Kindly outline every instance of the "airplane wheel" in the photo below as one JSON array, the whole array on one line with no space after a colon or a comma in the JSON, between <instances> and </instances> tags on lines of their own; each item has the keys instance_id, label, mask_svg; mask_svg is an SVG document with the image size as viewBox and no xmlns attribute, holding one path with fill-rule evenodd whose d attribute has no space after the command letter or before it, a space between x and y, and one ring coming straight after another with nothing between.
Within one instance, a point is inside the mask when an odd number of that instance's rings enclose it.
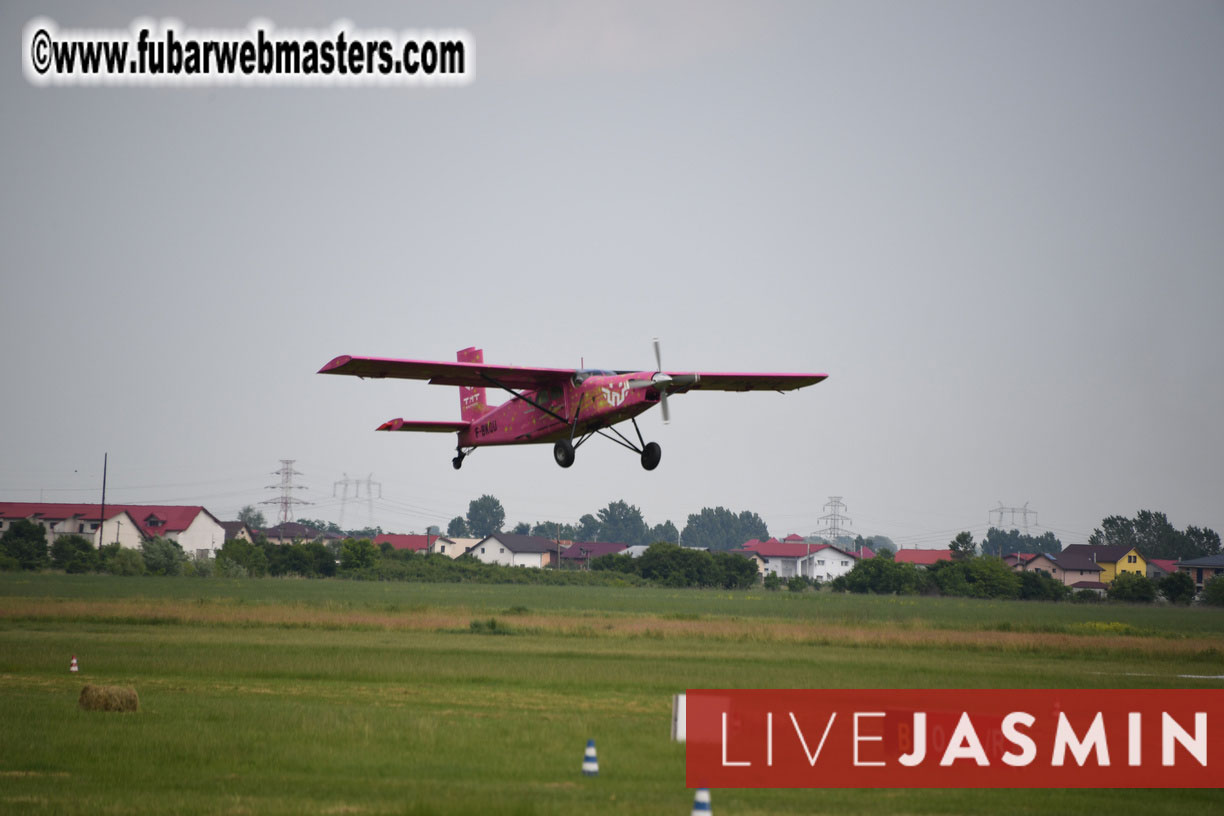
<instances>
[{"instance_id":1,"label":"airplane wheel","mask_svg":"<svg viewBox=\"0 0 1224 816\"><path fill-rule=\"evenodd\" d=\"M461 467L463 462L463 456L456 456L452 461L453 468L458 471Z\"/></svg>"},{"instance_id":2,"label":"airplane wheel","mask_svg":"<svg viewBox=\"0 0 1224 816\"><path fill-rule=\"evenodd\" d=\"M575 452L572 443L568 440L563 439L556 442L554 446L554 457L557 464L563 468L568 468L574 463L575 457Z\"/></svg>"},{"instance_id":3,"label":"airplane wheel","mask_svg":"<svg viewBox=\"0 0 1224 816\"><path fill-rule=\"evenodd\" d=\"M641 455L641 463L644 469L648 470L654 470L660 462L661 458L661 448L656 442L650 442L644 449Z\"/></svg>"}]
</instances>

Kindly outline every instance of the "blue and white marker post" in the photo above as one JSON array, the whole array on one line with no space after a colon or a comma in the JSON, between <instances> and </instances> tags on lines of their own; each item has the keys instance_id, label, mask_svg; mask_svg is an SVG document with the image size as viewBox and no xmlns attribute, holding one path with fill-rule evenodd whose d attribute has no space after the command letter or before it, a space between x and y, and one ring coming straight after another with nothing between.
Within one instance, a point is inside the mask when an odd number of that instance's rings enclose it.
<instances>
[{"instance_id":1,"label":"blue and white marker post","mask_svg":"<svg viewBox=\"0 0 1224 816\"><path fill-rule=\"evenodd\" d=\"M712 816L712 811L710 793L708 789L704 788L699 788L696 792L691 814L691 816Z\"/></svg>"},{"instance_id":2,"label":"blue and white marker post","mask_svg":"<svg viewBox=\"0 0 1224 816\"><path fill-rule=\"evenodd\" d=\"M590 739L587 743L582 766L582 771L585 776L593 776L598 775L599 770L594 739Z\"/></svg>"}]
</instances>

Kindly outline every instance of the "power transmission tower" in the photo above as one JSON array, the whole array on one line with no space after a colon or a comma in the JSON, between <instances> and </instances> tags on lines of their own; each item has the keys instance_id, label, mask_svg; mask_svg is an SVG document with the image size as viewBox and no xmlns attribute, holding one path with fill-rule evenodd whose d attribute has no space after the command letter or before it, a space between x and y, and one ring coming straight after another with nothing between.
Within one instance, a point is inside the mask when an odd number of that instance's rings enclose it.
<instances>
[{"instance_id":1,"label":"power transmission tower","mask_svg":"<svg viewBox=\"0 0 1224 816\"><path fill-rule=\"evenodd\" d=\"M336 487L342 487L340 519L339 526L344 530L344 517L349 496L349 487L352 486L354 490L354 498L360 499L362 486L365 485L368 510L368 527L373 528L373 514L374 488L378 488L378 498L382 499L382 484L372 480L372 473L364 480L348 477L347 473L343 473L344 478L334 483L333 490L333 498L336 494Z\"/></svg>"},{"instance_id":2,"label":"power transmission tower","mask_svg":"<svg viewBox=\"0 0 1224 816\"><path fill-rule=\"evenodd\" d=\"M1027 501L1022 507L1005 507L1000 500L997 507L990 510L988 516L988 521L993 522L994 516L998 516L998 526L1001 530L1003 526L1003 516L1008 513L1011 525L1015 530L1015 518L1017 514L1021 514L1021 523L1024 535L1029 535L1029 515L1033 516L1034 525L1037 523L1037 511L1029 509Z\"/></svg>"},{"instance_id":3,"label":"power transmission tower","mask_svg":"<svg viewBox=\"0 0 1224 816\"><path fill-rule=\"evenodd\" d=\"M266 486L268 490L279 490L281 494L279 498L264 501L259 504L280 505L280 523L285 524L291 520L293 504L310 504L310 502L294 497L291 491L307 489L305 487L293 484L293 477L302 474L295 470L293 466L296 460L280 460L282 468L272 473L281 477L279 484Z\"/></svg>"},{"instance_id":4,"label":"power transmission tower","mask_svg":"<svg viewBox=\"0 0 1224 816\"><path fill-rule=\"evenodd\" d=\"M831 496L823 508L828 512L818 519L824 523L824 527L819 531L821 535L827 538L835 545L842 536L848 536L849 532L844 527L852 526L852 520L841 513L847 508L839 496Z\"/></svg>"}]
</instances>

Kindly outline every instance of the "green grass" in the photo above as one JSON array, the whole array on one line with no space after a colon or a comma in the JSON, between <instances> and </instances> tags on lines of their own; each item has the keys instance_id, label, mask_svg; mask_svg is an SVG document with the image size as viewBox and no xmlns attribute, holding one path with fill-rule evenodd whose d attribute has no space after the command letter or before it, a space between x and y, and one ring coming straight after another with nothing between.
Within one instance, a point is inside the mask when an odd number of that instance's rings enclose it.
<instances>
[{"instance_id":1,"label":"green grass","mask_svg":"<svg viewBox=\"0 0 1224 816\"><path fill-rule=\"evenodd\" d=\"M668 741L671 695L690 687L801 688L1219 687L1220 681L1179 679L1178 674L1224 675L1224 614L1217 610L1037 604L758 593L525 586L374 584L334 581L229 581L6 574L0 587L0 813L382 813L641 814L688 813L693 796L684 786L684 747ZM1224 806L1221 791L714 790L715 813L993 813L1212 812ZM133 685L142 697L140 714L83 713L75 701L84 682ZM820 636L828 625L916 638L907 646ZM592 780L579 772L586 739L596 739L602 773ZM154 618L109 618L146 602ZM786 641L782 628L797 623L813 636ZM84 600L98 615L55 612ZM922 640L943 633L972 633L968 641ZM194 609L215 615L200 622L183 618ZM80 675L66 672L72 653L80 658ZM303 615L288 626L278 616Z\"/></svg>"}]
</instances>

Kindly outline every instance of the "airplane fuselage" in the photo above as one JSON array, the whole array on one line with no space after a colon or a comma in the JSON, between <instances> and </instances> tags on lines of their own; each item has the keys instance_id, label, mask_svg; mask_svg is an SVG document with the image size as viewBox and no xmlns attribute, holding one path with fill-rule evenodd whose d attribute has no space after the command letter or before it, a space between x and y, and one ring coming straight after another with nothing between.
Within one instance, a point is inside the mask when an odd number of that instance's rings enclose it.
<instances>
[{"instance_id":1,"label":"airplane fuselage","mask_svg":"<svg viewBox=\"0 0 1224 816\"><path fill-rule=\"evenodd\" d=\"M660 394L653 388L631 388L630 380L649 380L653 371L629 374L597 374L585 377L580 382L568 381L557 387L520 392L522 399L516 397L492 409L471 423L467 429L459 434L459 445L463 447L539 443L549 443L582 435L635 417L659 402Z\"/></svg>"}]
</instances>

